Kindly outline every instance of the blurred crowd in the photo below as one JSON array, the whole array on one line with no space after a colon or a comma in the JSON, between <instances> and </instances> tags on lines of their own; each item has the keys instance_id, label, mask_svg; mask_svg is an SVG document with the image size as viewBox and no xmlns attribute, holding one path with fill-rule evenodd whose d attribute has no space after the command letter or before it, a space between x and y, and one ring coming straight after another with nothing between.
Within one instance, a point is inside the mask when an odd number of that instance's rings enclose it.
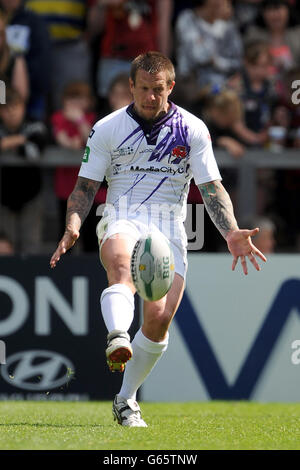
<instances>
[{"instance_id":1,"label":"blurred crowd","mask_svg":"<svg viewBox=\"0 0 300 470\"><path fill-rule=\"evenodd\" d=\"M0 152L11 153L32 162L28 167L1 167L0 253L43 253L43 234L46 222L41 194L42 174L38 161L47 145L53 144L66 149L83 150L93 123L110 112L132 102L128 81L131 60L139 54L148 50L158 50L172 58L176 68L176 85L171 99L204 120L210 130L214 147L225 149L233 159L242 159L247 149L266 149L278 154L286 148L300 148L300 0L17 0L0 0L0 79L6 84L6 104L0 104ZM300 156L299 152L299 170L257 170L257 212L251 220L238 220L241 227L261 226L261 231L255 242L264 253L279 251L300 251L300 223L295 215L300 210ZM56 243L64 231L66 201L75 184L79 168L66 166L56 168L52 185L57 205L57 224ZM96 197L94 206L82 229L80 247L83 252L97 251L95 231L97 206L105 201L106 185L104 181ZM225 243L206 218L204 251L222 251ZM237 170L220 168L224 184L236 205ZM188 203L201 203L200 193L192 181Z\"/></svg>"}]
</instances>

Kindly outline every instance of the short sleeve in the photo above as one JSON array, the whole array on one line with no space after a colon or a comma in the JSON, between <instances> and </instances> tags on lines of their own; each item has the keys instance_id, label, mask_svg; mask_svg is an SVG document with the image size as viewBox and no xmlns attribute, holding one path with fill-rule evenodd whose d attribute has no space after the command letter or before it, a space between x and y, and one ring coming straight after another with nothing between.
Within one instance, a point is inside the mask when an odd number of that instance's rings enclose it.
<instances>
[{"instance_id":1,"label":"short sleeve","mask_svg":"<svg viewBox=\"0 0 300 470\"><path fill-rule=\"evenodd\" d=\"M88 138L83 157L81 167L79 172L79 176L98 181L102 181L111 162L111 154L109 146L109 139L107 130L105 124L101 124L101 121L98 121L93 128Z\"/></svg>"},{"instance_id":2,"label":"short sleeve","mask_svg":"<svg viewBox=\"0 0 300 470\"><path fill-rule=\"evenodd\" d=\"M196 184L201 184L216 180L222 180L212 147L212 143L209 130L202 120L198 120L199 125L197 125L197 129L192 132L191 139L190 162L193 175Z\"/></svg>"}]
</instances>

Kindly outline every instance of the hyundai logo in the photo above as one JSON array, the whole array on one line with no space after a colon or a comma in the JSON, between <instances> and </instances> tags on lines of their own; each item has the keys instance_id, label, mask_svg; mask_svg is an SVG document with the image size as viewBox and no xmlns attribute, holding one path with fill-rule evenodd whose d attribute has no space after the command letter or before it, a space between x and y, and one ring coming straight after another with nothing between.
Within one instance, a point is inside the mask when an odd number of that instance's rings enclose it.
<instances>
[{"instance_id":1,"label":"hyundai logo","mask_svg":"<svg viewBox=\"0 0 300 470\"><path fill-rule=\"evenodd\" d=\"M41 350L31 350L27 351L22 351L6 358L6 365L2 367L0 371L3 379L11 385L24 389L33 391L37 391L53 389L65 384L70 381L70 375L74 373L75 368L70 360L56 352Z\"/></svg>"}]
</instances>

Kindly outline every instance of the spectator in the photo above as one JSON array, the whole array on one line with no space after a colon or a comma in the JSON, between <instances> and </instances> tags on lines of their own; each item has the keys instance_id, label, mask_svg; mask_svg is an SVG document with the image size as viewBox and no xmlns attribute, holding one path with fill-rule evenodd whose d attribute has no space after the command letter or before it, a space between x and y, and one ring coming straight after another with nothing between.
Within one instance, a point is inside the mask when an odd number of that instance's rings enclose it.
<instances>
[{"instance_id":1,"label":"spectator","mask_svg":"<svg viewBox=\"0 0 300 470\"><path fill-rule=\"evenodd\" d=\"M176 24L176 35L177 49L176 53L178 78L182 81L183 93L185 96L188 81L197 94L198 90L205 86L210 85L222 86L228 76L240 68L242 52L242 42L238 31L234 24L231 20L223 20L225 13L223 0L195 0L195 7L192 9L186 9L179 14ZM189 99L193 100L194 96L192 96Z\"/></svg>"},{"instance_id":2,"label":"spectator","mask_svg":"<svg viewBox=\"0 0 300 470\"><path fill-rule=\"evenodd\" d=\"M129 75L124 73L123 73L116 76L112 81L109 87L108 92L107 103L107 107L99 110L100 117L104 117L105 115L110 113L130 104L133 100L129 84Z\"/></svg>"},{"instance_id":3,"label":"spectator","mask_svg":"<svg viewBox=\"0 0 300 470\"><path fill-rule=\"evenodd\" d=\"M116 76L112 81L109 88L108 93L108 107L100 112L100 117L103 117L108 114L130 104L133 100L129 84L129 76L123 73ZM107 187L106 181L103 181L97 195L95 200L96 204L100 204L105 203L106 199Z\"/></svg>"},{"instance_id":4,"label":"spectator","mask_svg":"<svg viewBox=\"0 0 300 470\"><path fill-rule=\"evenodd\" d=\"M245 47L244 56L244 62L241 71L232 77L227 82L227 86L237 92L243 102L245 126L253 132L258 133L266 129L270 121L272 104L275 102L275 93L273 87L273 83L270 78L270 68L272 64L272 59L267 42L255 41L250 43ZM262 143L256 135L253 138L254 143Z\"/></svg>"},{"instance_id":5,"label":"spectator","mask_svg":"<svg viewBox=\"0 0 300 470\"><path fill-rule=\"evenodd\" d=\"M74 81L68 84L63 91L62 104L62 109L54 113L51 118L53 134L57 144L65 148L76 150L84 149L87 138L96 119L96 115L93 109L93 100L91 88L87 82ZM55 174L55 192L59 202L59 210L60 232L59 237L63 234L65 227L65 217L67 200L74 187L78 174L79 167L57 167ZM90 232L89 230L83 230L81 236L84 251L94 251L95 247L88 237ZM96 237L92 237L92 242L96 240ZM90 217L94 211L92 209Z\"/></svg>"},{"instance_id":6,"label":"spectator","mask_svg":"<svg viewBox=\"0 0 300 470\"><path fill-rule=\"evenodd\" d=\"M4 81L5 85L8 87L16 89L22 98L27 101L29 93L29 87L27 67L26 63L22 55L17 53L11 49L7 43L6 38L5 22L1 16L0 19L0 80Z\"/></svg>"},{"instance_id":7,"label":"spectator","mask_svg":"<svg viewBox=\"0 0 300 470\"><path fill-rule=\"evenodd\" d=\"M261 14L257 21L256 25L249 28L248 32L245 38L246 42L252 39L266 41L269 43L270 51L274 61L274 65L272 73L279 80L285 72L294 66L300 64L300 26L293 26L293 20L287 0L263 0L261 8Z\"/></svg>"},{"instance_id":8,"label":"spectator","mask_svg":"<svg viewBox=\"0 0 300 470\"><path fill-rule=\"evenodd\" d=\"M118 110L124 106L128 106L133 100L129 84L129 76L125 74L121 74L116 76L114 80L111 82L108 93L108 99L110 108L110 112Z\"/></svg>"},{"instance_id":9,"label":"spectator","mask_svg":"<svg viewBox=\"0 0 300 470\"><path fill-rule=\"evenodd\" d=\"M18 253L38 253L40 249L42 226L42 209L40 196L41 180L40 169L34 166L47 141L47 133L45 125L41 122L30 122L25 119L26 105L24 100L17 91L8 89L6 93L6 104L0 106L0 116L1 120L0 131L0 152L9 152L13 155L17 155L27 161L31 162L31 166L19 167L2 167L1 195L2 213L0 224L0 230L6 229Z\"/></svg>"},{"instance_id":10,"label":"spectator","mask_svg":"<svg viewBox=\"0 0 300 470\"><path fill-rule=\"evenodd\" d=\"M148 50L158 50L168 55L170 51L172 0L99 0L94 10L98 12L98 19L100 6L101 24L99 18L99 28L102 24L103 30L98 71L98 93L100 97L106 97L109 86L114 77L121 73L129 73L132 59L138 55ZM95 19L97 18L96 12Z\"/></svg>"},{"instance_id":11,"label":"spectator","mask_svg":"<svg viewBox=\"0 0 300 470\"><path fill-rule=\"evenodd\" d=\"M297 135L299 135L300 121L300 86L299 82L300 74L300 65L286 72L283 81L283 86L282 93L280 97L280 106L285 108L285 112L289 116L284 120L289 122L289 127L287 139L287 145L290 147L297 147Z\"/></svg>"},{"instance_id":12,"label":"spectator","mask_svg":"<svg viewBox=\"0 0 300 470\"><path fill-rule=\"evenodd\" d=\"M30 119L41 120L45 119L47 96L49 85L50 69L49 65L50 45L47 29L41 19L34 13L24 8L22 0L0 0L0 7L5 20L7 24L6 31L8 44L13 50L23 54L26 60L28 70L30 87L30 93L27 108L27 115Z\"/></svg>"},{"instance_id":13,"label":"spectator","mask_svg":"<svg viewBox=\"0 0 300 470\"><path fill-rule=\"evenodd\" d=\"M231 90L224 90L214 87L214 88L206 90L206 93L203 92L200 104L200 108L202 108L202 116L201 116L209 128L213 144L218 147L225 148L233 157L238 158L244 154L245 150L245 146L241 143L236 134L234 128L235 123L240 122L242 118L242 104L237 94ZM199 114L194 110L195 114Z\"/></svg>"},{"instance_id":14,"label":"spectator","mask_svg":"<svg viewBox=\"0 0 300 470\"><path fill-rule=\"evenodd\" d=\"M60 109L62 93L65 86L72 81L83 81L91 83L91 55L87 41L86 27L88 6L91 2L90 0L65 0L61 3L54 0L26 0L26 7L40 16L48 27L52 46L51 75L51 111Z\"/></svg>"},{"instance_id":15,"label":"spectator","mask_svg":"<svg viewBox=\"0 0 300 470\"><path fill-rule=\"evenodd\" d=\"M0 256L10 256L14 254L14 247L12 242L9 237L8 237L4 231L1 231L0 234Z\"/></svg>"},{"instance_id":16,"label":"spectator","mask_svg":"<svg viewBox=\"0 0 300 470\"><path fill-rule=\"evenodd\" d=\"M300 186L300 170L296 169L290 170L286 168L276 172L276 178L275 205L277 213L285 223L285 235L287 245L300 252L300 220L294 215L299 213L300 209L300 200L299 196ZM299 135L300 123L300 96L299 85L295 88L299 82L300 72L300 66L292 69L285 74L283 82L284 86L281 104L285 111L283 114L284 121L282 123L282 115L280 122L282 126L286 121L286 114L288 112L289 126L286 143L287 146L297 148L297 136ZM278 110L276 116L278 120Z\"/></svg>"}]
</instances>

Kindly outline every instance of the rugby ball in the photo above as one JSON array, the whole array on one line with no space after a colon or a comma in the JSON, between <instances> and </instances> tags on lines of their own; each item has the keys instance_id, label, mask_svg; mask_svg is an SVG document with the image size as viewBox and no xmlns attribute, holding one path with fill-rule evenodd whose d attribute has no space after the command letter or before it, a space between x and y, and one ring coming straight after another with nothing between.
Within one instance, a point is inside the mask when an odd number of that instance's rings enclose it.
<instances>
[{"instance_id":1,"label":"rugby ball","mask_svg":"<svg viewBox=\"0 0 300 470\"><path fill-rule=\"evenodd\" d=\"M138 294L145 300L150 301L154 301L164 297L171 287L174 279L175 270L174 261L174 256L168 240L164 235L158 232L150 232L147 236L141 237L135 244L131 257L131 275Z\"/></svg>"}]
</instances>

